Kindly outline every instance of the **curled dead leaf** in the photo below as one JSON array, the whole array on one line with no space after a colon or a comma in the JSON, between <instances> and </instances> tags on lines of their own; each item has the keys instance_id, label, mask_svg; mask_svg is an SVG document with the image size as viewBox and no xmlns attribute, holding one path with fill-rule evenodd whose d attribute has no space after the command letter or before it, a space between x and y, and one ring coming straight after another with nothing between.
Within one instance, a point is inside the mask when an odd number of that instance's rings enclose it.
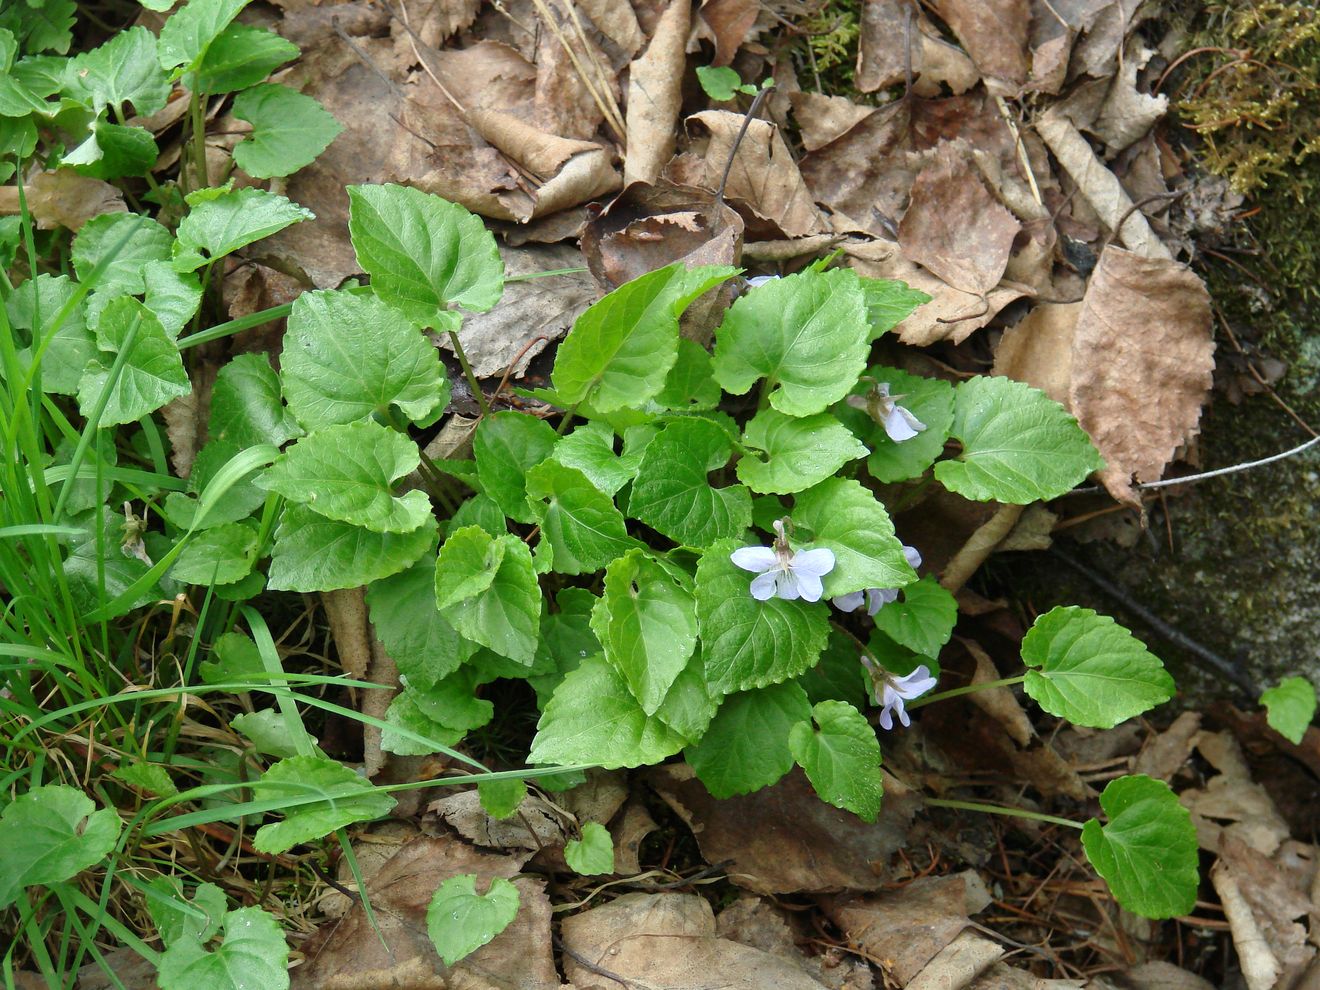
<instances>
[{"instance_id":1,"label":"curled dead leaf","mask_svg":"<svg viewBox=\"0 0 1320 990\"><path fill-rule=\"evenodd\" d=\"M624 165L624 182L630 186L635 182L654 183L673 152L676 126L681 106L681 81L686 61L685 49L690 23L690 3L686 0L670 0L643 55L634 60L630 68L626 118L627 152Z\"/></svg>"}]
</instances>

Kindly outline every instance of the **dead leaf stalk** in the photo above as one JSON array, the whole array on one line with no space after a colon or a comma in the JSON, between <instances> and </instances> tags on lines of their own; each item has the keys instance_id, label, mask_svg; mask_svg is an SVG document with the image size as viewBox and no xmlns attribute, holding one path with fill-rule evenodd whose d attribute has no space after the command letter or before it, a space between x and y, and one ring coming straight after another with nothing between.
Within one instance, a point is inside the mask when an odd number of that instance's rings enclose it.
<instances>
[{"instance_id":1,"label":"dead leaf stalk","mask_svg":"<svg viewBox=\"0 0 1320 990\"><path fill-rule=\"evenodd\" d=\"M756 116L765 100L775 87L771 86L758 91L744 116L741 126L732 144L716 193L712 230L718 230L722 220L725 191L739 147L745 136L751 122Z\"/></svg>"}]
</instances>

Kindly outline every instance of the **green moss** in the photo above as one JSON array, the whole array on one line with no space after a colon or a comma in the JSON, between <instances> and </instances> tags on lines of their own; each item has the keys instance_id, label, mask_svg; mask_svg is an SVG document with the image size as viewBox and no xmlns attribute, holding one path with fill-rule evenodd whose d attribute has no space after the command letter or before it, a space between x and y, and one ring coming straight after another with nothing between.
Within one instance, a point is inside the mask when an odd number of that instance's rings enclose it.
<instances>
[{"instance_id":1,"label":"green moss","mask_svg":"<svg viewBox=\"0 0 1320 990\"><path fill-rule=\"evenodd\" d=\"M1301 297L1314 298L1320 290L1320 232L1297 223L1298 210L1313 210L1320 199L1320 20L1314 3L1303 0L1258 0L1247 5L1239 0L1209 0L1183 10L1189 32L1188 53L1177 78L1177 109L1184 124L1200 137L1197 159L1205 169L1228 180L1236 191L1251 197L1260 208L1250 221L1257 240L1269 252L1273 279Z\"/></svg>"}]
</instances>

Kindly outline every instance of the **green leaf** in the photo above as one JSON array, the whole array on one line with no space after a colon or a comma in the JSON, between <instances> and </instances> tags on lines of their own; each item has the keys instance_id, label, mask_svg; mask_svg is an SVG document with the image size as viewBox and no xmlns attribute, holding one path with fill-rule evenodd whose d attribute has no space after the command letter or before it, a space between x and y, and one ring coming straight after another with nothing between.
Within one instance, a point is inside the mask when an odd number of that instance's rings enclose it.
<instances>
[{"instance_id":1,"label":"green leaf","mask_svg":"<svg viewBox=\"0 0 1320 990\"><path fill-rule=\"evenodd\" d=\"M163 944L168 947L181 940L205 942L218 932L227 908L227 900L222 889L211 883L197 884L190 902L184 900L182 884L174 877L156 876L147 885L160 895L160 899L153 897L146 898L146 907Z\"/></svg>"},{"instance_id":2,"label":"green leaf","mask_svg":"<svg viewBox=\"0 0 1320 990\"><path fill-rule=\"evenodd\" d=\"M860 653L855 643L835 628L831 628L830 635L826 648L817 664L798 678L797 682L802 686L813 704L829 700L845 702L855 708L862 709L868 704L868 680L859 659Z\"/></svg>"},{"instance_id":3,"label":"green leaf","mask_svg":"<svg viewBox=\"0 0 1320 990\"><path fill-rule=\"evenodd\" d=\"M106 388L110 393L99 423L102 428L135 421L177 397L190 394L191 386L176 344L169 338L155 316L137 299L125 296L116 298L106 305L96 328L97 342L102 351L117 353L127 346L132 349L114 381L109 374L114 359L109 356L90 362L78 387L78 402L83 415L88 416Z\"/></svg>"},{"instance_id":4,"label":"green leaf","mask_svg":"<svg viewBox=\"0 0 1320 990\"><path fill-rule=\"evenodd\" d=\"M20 49L25 52L34 53L50 50L63 54L67 52L72 40L72 29L75 23L77 8L74 0L42 0L36 3L13 2L0 9L0 28L12 32Z\"/></svg>"},{"instance_id":5,"label":"green leaf","mask_svg":"<svg viewBox=\"0 0 1320 990\"><path fill-rule=\"evenodd\" d=\"M682 749L686 741L658 718L647 716L616 669L600 656L585 658L577 669L569 673L555 690L538 723L538 730L528 757L529 764L549 765L595 764L607 769L656 764Z\"/></svg>"},{"instance_id":6,"label":"green leaf","mask_svg":"<svg viewBox=\"0 0 1320 990\"><path fill-rule=\"evenodd\" d=\"M390 485L415 470L421 459L415 443L407 437L370 419L326 427L303 437L286 450L258 480L259 486L304 504L323 516L379 532L408 533L419 527L432 514L429 500L421 490L413 490L396 497Z\"/></svg>"},{"instance_id":7,"label":"green leaf","mask_svg":"<svg viewBox=\"0 0 1320 990\"><path fill-rule=\"evenodd\" d=\"M718 425L706 419L692 418L672 421L645 447L629 499L628 514L681 544L703 546L741 534L751 523L751 494L741 484L713 489L708 478L709 473L726 465L733 450L729 437Z\"/></svg>"},{"instance_id":8,"label":"green leaf","mask_svg":"<svg viewBox=\"0 0 1320 990\"><path fill-rule=\"evenodd\" d=\"M136 213L107 213L91 218L82 226L73 242L71 260L80 280L87 282L97 264L127 236L127 241L116 253L94 286L97 292L107 297L117 294L141 295L145 290L143 269L150 261L169 261L173 239L168 230L155 221Z\"/></svg>"},{"instance_id":9,"label":"green leaf","mask_svg":"<svg viewBox=\"0 0 1320 990\"><path fill-rule=\"evenodd\" d=\"M190 0L185 5L172 14L161 28L157 52L160 65L167 70L182 66L187 70L194 69L203 59L210 45L227 27L250 0Z\"/></svg>"},{"instance_id":10,"label":"green leaf","mask_svg":"<svg viewBox=\"0 0 1320 990\"><path fill-rule=\"evenodd\" d=\"M710 793L720 799L753 792L773 784L791 770L795 758L788 742L793 726L811 719L811 707L802 688L792 682L739 693L725 698L705 734L698 743L685 751L685 758Z\"/></svg>"},{"instance_id":11,"label":"green leaf","mask_svg":"<svg viewBox=\"0 0 1320 990\"><path fill-rule=\"evenodd\" d=\"M803 418L790 417L773 409L763 409L746 425L743 440L746 445L766 456L744 455L737 464L737 477L754 492L762 494L788 494L806 489L832 476L850 460L866 456L869 451L842 423L826 412Z\"/></svg>"},{"instance_id":12,"label":"green leaf","mask_svg":"<svg viewBox=\"0 0 1320 990\"><path fill-rule=\"evenodd\" d=\"M293 224L316 218L313 213L283 197L259 188L245 187L213 197L199 198L191 195L187 198L191 209L179 224L174 252L174 267L179 271L194 271L246 246L276 233Z\"/></svg>"},{"instance_id":13,"label":"green leaf","mask_svg":"<svg viewBox=\"0 0 1320 990\"><path fill-rule=\"evenodd\" d=\"M153 796L166 797L179 793L176 786L163 766L142 761L135 761L120 764L110 773L112 777Z\"/></svg>"},{"instance_id":14,"label":"green leaf","mask_svg":"<svg viewBox=\"0 0 1320 990\"><path fill-rule=\"evenodd\" d=\"M293 304L281 358L281 379L291 412L306 429L358 420L395 405L411 420L421 420L448 398L448 385L437 352L413 323L375 297L335 291L304 292Z\"/></svg>"},{"instance_id":15,"label":"green leaf","mask_svg":"<svg viewBox=\"0 0 1320 990\"><path fill-rule=\"evenodd\" d=\"M833 478L797 495L792 515L795 531L805 541L807 532L812 534L811 546L828 548L835 553L835 568L823 577L825 596L834 597L869 588L900 588L914 581L916 576L904 555L901 542L895 537L892 523L884 506L858 481Z\"/></svg>"},{"instance_id":16,"label":"green leaf","mask_svg":"<svg viewBox=\"0 0 1320 990\"><path fill-rule=\"evenodd\" d=\"M242 91L233 100L232 112L234 116L253 124L253 131L233 149L233 157L236 164L252 177L269 178L289 175L314 161L343 130L342 125L313 98L280 84L266 83Z\"/></svg>"},{"instance_id":17,"label":"green leaf","mask_svg":"<svg viewBox=\"0 0 1320 990\"><path fill-rule=\"evenodd\" d=\"M864 821L872 824L878 816L883 795L880 747L873 728L855 707L840 701L823 701L812 707L813 722L799 722L790 729L789 744L794 760L802 767L816 792L828 804L851 811Z\"/></svg>"},{"instance_id":18,"label":"green leaf","mask_svg":"<svg viewBox=\"0 0 1320 990\"><path fill-rule=\"evenodd\" d=\"M74 168L79 174L104 180L110 180L128 176L145 175L159 158L159 150L152 135L142 127L118 125L99 120L94 123L89 138L63 158L63 164Z\"/></svg>"},{"instance_id":19,"label":"green leaf","mask_svg":"<svg viewBox=\"0 0 1320 990\"><path fill-rule=\"evenodd\" d=\"M950 433L964 448L958 459L935 464L934 475L947 489L975 501L995 501L1018 504L1055 498L1069 491L1093 471L1104 468L1104 462L1074 417L1042 391L1003 377L978 376L960 383L955 392L955 414Z\"/></svg>"},{"instance_id":20,"label":"green leaf","mask_svg":"<svg viewBox=\"0 0 1320 990\"><path fill-rule=\"evenodd\" d=\"M1081 607L1057 607L1037 619L1022 641L1023 663L1032 668L1026 673L1025 690L1044 710L1079 725L1107 729L1170 699L1174 693L1174 682L1163 666L1130 632L1110 618Z\"/></svg>"},{"instance_id":21,"label":"green leaf","mask_svg":"<svg viewBox=\"0 0 1320 990\"><path fill-rule=\"evenodd\" d=\"M864 298L857 274L844 268L825 272L806 271L762 284L733 302L716 334L713 374L726 393L745 395L759 379L765 379L771 406L790 416L815 415L845 396L864 369L871 339Z\"/></svg>"},{"instance_id":22,"label":"green leaf","mask_svg":"<svg viewBox=\"0 0 1320 990\"><path fill-rule=\"evenodd\" d=\"M1294 676L1285 678L1276 686L1268 689L1262 693L1260 703L1266 707L1268 725L1295 745L1300 745L1307 729L1315 715L1317 704L1316 690L1310 681L1301 677Z\"/></svg>"},{"instance_id":23,"label":"green leaf","mask_svg":"<svg viewBox=\"0 0 1320 990\"><path fill-rule=\"evenodd\" d=\"M474 525L452 533L441 548L436 570L436 602L446 618L462 636L522 664L531 665L535 659L542 599L530 553L523 541L510 534L494 537Z\"/></svg>"},{"instance_id":24,"label":"green leaf","mask_svg":"<svg viewBox=\"0 0 1320 990\"><path fill-rule=\"evenodd\" d=\"M711 265L688 270L682 263L675 263L626 283L586 309L558 349L551 382L563 401L573 405L588 399L601 414L636 406L660 393L678 356L678 317L692 301L733 274L735 269Z\"/></svg>"},{"instance_id":25,"label":"green leaf","mask_svg":"<svg viewBox=\"0 0 1320 990\"><path fill-rule=\"evenodd\" d=\"M198 70L198 87L201 92L214 95L233 92L247 88L264 80L279 66L298 57L299 47L269 30L248 25L235 23L230 25L214 39L205 53Z\"/></svg>"},{"instance_id":26,"label":"green leaf","mask_svg":"<svg viewBox=\"0 0 1320 990\"><path fill-rule=\"evenodd\" d=\"M46 347L41 359L41 385L44 392L67 395L75 394L86 365L98 355L95 339L85 320L85 304L79 303L74 308ZM6 302L6 311L13 330L30 332L34 338L34 349L46 335L56 315L76 292L76 286L68 276L53 276L43 273L20 284ZM30 348L23 363L27 363L31 357Z\"/></svg>"},{"instance_id":27,"label":"green leaf","mask_svg":"<svg viewBox=\"0 0 1320 990\"><path fill-rule=\"evenodd\" d=\"M209 435L212 439L226 440L241 448L266 443L279 447L303 432L283 404L279 378L265 353L248 353L238 355L221 368L212 387Z\"/></svg>"},{"instance_id":28,"label":"green leaf","mask_svg":"<svg viewBox=\"0 0 1320 990\"><path fill-rule=\"evenodd\" d=\"M153 261L146 264L143 269L145 288L145 304L156 316L171 339L177 340L183 328L196 313L202 299L202 289L199 278L195 274L176 272L169 262Z\"/></svg>"},{"instance_id":29,"label":"green leaf","mask_svg":"<svg viewBox=\"0 0 1320 990\"><path fill-rule=\"evenodd\" d=\"M608 495L597 489L583 473L553 460L547 460L527 471L526 478L528 496L537 515L543 538L552 550L552 569L559 573L574 575L597 571L637 544L628 536L624 518Z\"/></svg>"},{"instance_id":30,"label":"green leaf","mask_svg":"<svg viewBox=\"0 0 1320 990\"><path fill-rule=\"evenodd\" d=\"M170 578L184 584L211 585L229 584L248 576L255 563L259 535L254 527L240 523L228 523L207 529L193 537L176 559L169 572Z\"/></svg>"},{"instance_id":31,"label":"green leaf","mask_svg":"<svg viewBox=\"0 0 1320 990\"><path fill-rule=\"evenodd\" d=\"M488 724L494 713L493 704L488 700L476 697L477 687L495 678L488 672L470 665L464 666L427 689L411 686L407 689L419 711L446 728L466 732Z\"/></svg>"},{"instance_id":32,"label":"green leaf","mask_svg":"<svg viewBox=\"0 0 1320 990\"><path fill-rule=\"evenodd\" d=\"M928 575L917 582L902 587L900 600L889 603L880 608L875 617L876 626L898 643L920 654L931 657L937 656L941 648L950 638L957 619L957 603L953 595L943 588L933 575Z\"/></svg>"},{"instance_id":33,"label":"green leaf","mask_svg":"<svg viewBox=\"0 0 1320 990\"><path fill-rule=\"evenodd\" d=\"M680 411L700 411L713 409L718 405L722 395L719 385L714 378L711 354L706 348L687 338L679 338L677 361L666 377L664 386L653 400L659 407Z\"/></svg>"},{"instance_id":34,"label":"green leaf","mask_svg":"<svg viewBox=\"0 0 1320 990\"><path fill-rule=\"evenodd\" d=\"M492 877L486 894L478 895L475 888L476 875L464 874L447 878L434 893L427 910L427 933L446 966L452 966L493 939L513 922L519 910L519 892L511 882L501 877Z\"/></svg>"},{"instance_id":35,"label":"green leaf","mask_svg":"<svg viewBox=\"0 0 1320 990\"><path fill-rule=\"evenodd\" d=\"M860 278L860 283L865 299L868 321L871 325L871 340L875 339L899 324L919 306L932 300L929 295L900 281L870 278Z\"/></svg>"},{"instance_id":36,"label":"green leaf","mask_svg":"<svg viewBox=\"0 0 1320 990\"><path fill-rule=\"evenodd\" d=\"M1189 814L1166 783L1143 775L1121 777L1108 783L1099 800L1109 822L1103 826L1094 818L1086 822L1081 836L1087 858L1107 884L1122 907L1144 917L1160 919L1190 914L1195 905L1199 876L1197 836Z\"/></svg>"},{"instance_id":37,"label":"green leaf","mask_svg":"<svg viewBox=\"0 0 1320 990\"><path fill-rule=\"evenodd\" d=\"M401 573L372 583L365 594L374 631L410 685L424 690L434 687L444 678L456 671L475 651L477 646L464 640L441 614L435 603L436 558L428 555Z\"/></svg>"},{"instance_id":38,"label":"green leaf","mask_svg":"<svg viewBox=\"0 0 1320 990\"><path fill-rule=\"evenodd\" d=\"M357 587L399 572L414 563L434 545L437 527L432 517L414 531L404 534L380 533L327 518L302 505L285 505L275 536L268 577L270 590L323 591Z\"/></svg>"},{"instance_id":39,"label":"green leaf","mask_svg":"<svg viewBox=\"0 0 1320 990\"><path fill-rule=\"evenodd\" d=\"M262 800L300 799L315 795L322 799L310 803L287 806L283 822L263 824L254 837L254 847L260 853L282 853L296 845L318 839L344 826L383 817L396 805L395 799L377 789L351 769L329 758L312 756L294 756L273 765L261 776L257 793Z\"/></svg>"},{"instance_id":40,"label":"green leaf","mask_svg":"<svg viewBox=\"0 0 1320 990\"><path fill-rule=\"evenodd\" d=\"M233 716L230 721L232 728L247 738L257 752L280 759L296 757L310 747L316 753L316 740L306 731L291 725L289 720L284 718L280 711L268 708Z\"/></svg>"},{"instance_id":41,"label":"green leaf","mask_svg":"<svg viewBox=\"0 0 1320 990\"><path fill-rule=\"evenodd\" d=\"M27 116L16 118L0 116L0 182L5 182L16 173L16 160L26 160L34 153L37 144L38 135L34 120ZM21 218L16 216L0 217L0 268L7 270L12 266L20 239ZM0 108L3 108L4 97L0 95ZM0 80L0 89L4 86L4 82Z\"/></svg>"},{"instance_id":42,"label":"green leaf","mask_svg":"<svg viewBox=\"0 0 1320 990\"><path fill-rule=\"evenodd\" d=\"M211 990L247 990L256 986L266 990L288 990L290 981L287 969L289 949L280 926L274 916L257 906L228 912L222 917L223 941L214 951L207 951L199 939L181 938L170 945L160 957L157 978L161 990L192 990L201 986Z\"/></svg>"},{"instance_id":43,"label":"green leaf","mask_svg":"<svg viewBox=\"0 0 1320 990\"><path fill-rule=\"evenodd\" d=\"M122 824L114 808L96 809L95 803L79 790L65 785L52 784L34 788L16 798L0 815L0 910L12 904L26 887L61 883L98 864L114 849Z\"/></svg>"},{"instance_id":44,"label":"green leaf","mask_svg":"<svg viewBox=\"0 0 1320 990\"><path fill-rule=\"evenodd\" d=\"M921 476L943 452L953 420L954 390L949 383L936 379L910 375L895 368L875 367L867 370L866 377L876 382L889 383L891 397L902 397L900 404L928 428L912 438L898 443L890 439L882 424L862 410L849 408L842 410L841 415L871 449L866 468L876 480L887 483L903 481ZM872 382L863 380L852 391L853 396L865 397L874 389Z\"/></svg>"},{"instance_id":45,"label":"green leaf","mask_svg":"<svg viewBox=\"0 0 1320 990\"><path fill-rule=\"evenodd\" d=\"M655 715L674 681L685 668L698 640L695 604L691 591L679 586L665 569L641 550L633 550L609 564L605 574L603 597L596 601L592 615L592 627L608 661L618 668L647 715Z\"/></svg>"},{"instance_id":46,"label":"green leaf","mask_svg":"<svg viewBox=\"0 0 1320 990\"><path fill-rule=\"evenodd\" d=\"M555 596L558 611L543 613L536 661L533 666L533 672L543 670L547 672L527 674L528 681L537 693L538 706L543 708L565 675L576 668L584 658L600 653L601 646L591 628L590 621L596 597L584 588L563 588Z\"/></svg>"},{"instance_id":47,"label":"green leaf","mask_svg":"<svg viewBox=\"0 0 1320 990\"><path fill-rule=\"evenodd\" d=\"M381 736L381 748L386 752L406 756L424 756L443 751L440 747L450 747L458 743L465 734L464 730L451 729L435 721L422 712L416 703L416 692L404 691L396 696L388 707L385 718L387 725ZM403 735L401 729L433 741L428 743Z\"/></svg>"},{"instance_id":48,"label":"green leaf","mask_svg":"<svg viewBox=\"0 0 1320 990\"><path fill-rule=\"evenodd\" d=\"M564 854L565 860L570 869L582 876L595 876L612 874L615 870L613 841L607 829L596 821L587 821L582 826L580 839L569 840L565 845Z\"/></svg>"},{"instance_id":49,"label":"green leaf","mask_svg":"<svg viewBox=\"0 0 1320 990\"><path fill-rule=\"evenodd\" d=\"M605 422L591 421L580 425L572 432L560 438L554 447L552 456L555 461L582 472L596 488L612 497L635 476L645 447L656 431L649 427L634 427L625 432L626 437L623 456L614 453L615 432Z\"/></svg>"},{"instance_id":50,"label":"green leaf","mask_svg":"<svg viewBox=\"0 0 1320 990\"><path fill-rule=\"evenodd\" d=\"M238 632L227 632L218 637L212 645L212 659L202 662L198 668L202 681L207 684L213 684L244 681L255 675L262 675L265 668L255 643L246 635Z\"/></svg>"},{"instance_id":51,"label":"green leaf","mask_svg":"<svg viewBox=\"0 0 1320 990\"><path fill-rule=\"evenodd\" d=\"M509 531L505 515L494 501L482 493L469 498L460 505L451 518L449 526L454 529L472 525L477 525L493 536L499 536Z\"/></svg>"},{"instance_id":52,"label":"green leaf","mask_svg":"<svg viewBox=\"0 0 1320 990\"><path fill-rule=\"evenodd\" d=\"M732 101L742 85L741 77L737 71L728 66L698 66L696 70L698 81L704 91L711 99L722 102Z\"/></svg>"},{"instance_id":53,"label":"green leaf","mask_svg":"<svg viewBox=\"0 0 1320 990\"><path fill-rule=\"evenodd\" d=\"M527 794L526 781L517 778L498 780L478 780L477 789L481 806L486 813L497 819L506 819L512 817L519 807Z\"/></svg>"},{"instance_id":54,"label":"green leaf","mask_svg":"<svg viewBox=\"0 0 1320 990\"><path fill-rule=\"evenodd\" d=\"M484 491L508 517L522 523L531 524L537 522L537 513L527 501L527 473L529 469L545 460L555 448L557 438L553 429L543 421L522 413L506 411L483 418L474 435L472 443L479 478Z\"/></svg>"},{"instance_id":55,"label":"green leaf","mask_svg":"<svg viewBox=\"0 0 1320 990\"><path fill-rule=\"evenodd\" d=\"M439 328L439 314L452 304L478 313L493 308L503 293L504 266L493 235L481 219L460 205L410 187L390 184L349 186L350 236L360 265L371 277L374 292L421 324Z\"/></svg>"},{"instance_id":56,"label":"green leaf","mask_svg":"<svg viewBox=\"0 0 1320 990\"><path fill-rule=\"evenodd\" d=\"M708 685L715 693L726 694L788 681L814 665L826 643L830 627L825 605L774 598L760 603L750 595L752 575L731 563L730 555L739 545L735 540L725 540L712 545L702 558L696 574L696 605Z\"/></svg>"},{"instance_id":57,"label":"green leaf","mask_svg":"<svg viewBox=\"0 0 1320 990\"><path fill-rule=\"evenodd\" d=\"M164 108L171 90L169 78L157 62L157 39L146 27L138 26L113 33L109 40L94 50L80 54L72 60L71 87L74 93L85 93L98 111L107 104L122 113L125 104L131 103L138 116L149 116Z\"/></svg>"}]
</instances>

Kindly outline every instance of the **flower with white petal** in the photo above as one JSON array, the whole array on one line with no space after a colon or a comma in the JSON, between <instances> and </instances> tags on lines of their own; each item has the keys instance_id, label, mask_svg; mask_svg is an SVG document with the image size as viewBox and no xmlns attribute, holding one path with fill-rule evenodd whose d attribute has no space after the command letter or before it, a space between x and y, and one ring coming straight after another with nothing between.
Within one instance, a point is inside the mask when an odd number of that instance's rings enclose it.
<instances>
[{"instance_id":1,"label":"flower with white petal","mask_svg":"<svg viewBox=\"0 0 1320 990\"><path fill-rule=\"evenodd\" d=\"M893 713L897 713L900 723L905 727L911 726L910 718L905 709L905 703L926 693L936 686L937 678L931 676L928 666L921 664L909 674L899 677L873 665L864 655L861 660L870 673L874 687L874 699L881 707L879 723L884 730L893 730Z\"/></svg>"},{"instance_id":2,"label":"flower with white petal","mask_svg":"<svg viewBox=\"0 0 1320 990\"><path fill-rule=\"evenodd\" d=\"M761 573L750 584L751 595L758 601L765 601L776 596L785 600L819 601L823 593L822 577L833 569L835 562L834 553L825 547L796 552L790 547L785 533L783 519L773 523L777 536L772 547L741 547L730 555L731 562L745 570Z\"/></svg>"},{"instance_id":3,"label":"flower with white petal","mask_svg":"<svg viewBox=\"0 0 1320 990\"><path fill-rule=\"evenodd\" d=\"M900 588L871 588L832 598L831 601L834 606L842 611L854 611L865 602L868 615L874 617L883 606L897 600ZM903 550L906 560L914 569L920 566L922 562L921 554L914 548L904 545Z\"/></svg>"},{"instance_id":4,"label":"flower with white petal","mask_svg":"<svg viewBox=\"0 0 1320 990\"><path fill-rule=\"evenodd\" d=\"M912 439L928 427L908 410L897 403L906 395L891 396L889 382L878 382L864 395L849 396L847 402L852 407L866 411L875 421L883 426L889 438L897 443Z\"/></svg>"},{"instance_id":5,"label":"flower with white petal","mask_svg":"<svg viewBox=\"0 0 1320 990\"><path fill-rule=\"evenodd\" d=\"M779 279L780 275L761 275L757 276L752 276L744 279L749 287L757 287L770 281Z\"/></svg>"}]
</instances>

